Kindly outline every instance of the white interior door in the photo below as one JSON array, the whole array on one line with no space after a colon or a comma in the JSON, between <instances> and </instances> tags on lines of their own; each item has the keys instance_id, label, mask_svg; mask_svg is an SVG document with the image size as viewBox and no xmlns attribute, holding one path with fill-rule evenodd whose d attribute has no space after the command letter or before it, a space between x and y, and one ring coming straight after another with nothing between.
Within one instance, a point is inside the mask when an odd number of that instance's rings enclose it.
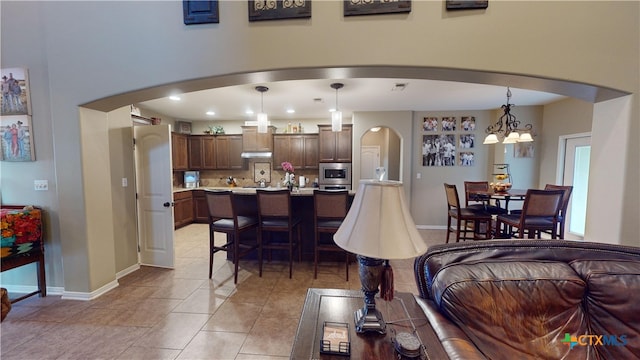
<instances>
[{"instance_id":1,"label":"white interior door","mask_svg":"<svg viewBox=\"0 0 640 360\"><path fill-rule=\"evenodd\" d=\"M169 125L157 125L153 126L134 126L136 169L136 189L138 198L137 205L140 258L140 263L146 265L170 268L174 268L174 231L172 185L171 134Z\"/></svg>"},{"instance_id":2,"label":"white interior door","mask_svg":"<svg viewBox=\"0 0 640 360\"><path fill-rule=\"evenodd\" d=\"M381 167L380 160L380 146L361 146L361 172L360 179L376 179L376 168Z\"/></svg>"},{"instance_id":3,"label":"white interior door","mask_svg":"<svg viewBox=\"0 0 640 360\"><path fill-rule=\"evenodd\" d=\"M563 185L572 185L573 189L565 223L566 230L569 234L583 238L585 229L589 172L590 153L591 149L590 142L591 136L581 136L566 139L563 175Z\"/></svg>"}]
</instances>

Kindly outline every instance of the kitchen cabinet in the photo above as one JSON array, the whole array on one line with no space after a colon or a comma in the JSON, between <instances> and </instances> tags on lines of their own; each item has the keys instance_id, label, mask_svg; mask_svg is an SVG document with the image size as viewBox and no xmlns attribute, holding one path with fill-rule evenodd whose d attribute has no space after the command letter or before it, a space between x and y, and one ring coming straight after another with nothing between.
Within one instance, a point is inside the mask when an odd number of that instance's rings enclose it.
<instances>
[{"instance_id":1,"label":"kitchen cabinet","mask_svg":"<svg viewBox=\"0 0 640 360\"><path fill-rule=\"evenodd\" d=\"M188 135L176 133L172 132L171 136L172 148L172 165L174 171L179 171L188 170L189 165L188 158Z\"/></svg>"},{"instance_id":2,"label":"kitchen cabinet","mask_svg":"<svg viewBox=\"0 0 640 360\"><path fill-rule=\"evenodd\" d=\"M273 134L276 128L272 126L268 127L268 133L258 133L256 126L242 126L242 130L243 152L268 152L273 151Z\"/></svg>"},{"instance_id":3,"label":"kitchen cabinet","mask_svg":"<svg viewBox=\"0 0 640 360\"><path fill-rule=\"evenodd\" d=\"M319 140L317 134L278 134L273 136L274 146L273 156L275 167L283 162L287 161L291 163L295 169L318 169L318 146Z\"/></svg>"},{"instance_id":4,"label":"kitchen cabinet","mask_svg":"<svg viewBox=\"0 0 640 360\"><path fill-rule=\"evenodd\" d=\"M184 226L193 222L194 214L194 210L192 196L192 191L181 191L173 194L173 199L174 205L173 209L174 213L174 228L178 228Z\"/></svg>"},{"instance_id":5,"label":"kitchen cabinet","mask_svg":"<svg viewBox=\"0 0 640 360\"><path fill-rule=\"evenodd\" d=\"M192 190L193 198L193 212L194 214L193 221L199 223L208 223L208 206L204 190Z\"/></svg>"},{"instance_id":6,"label":"kitchen cabinet","mask_svg":"<svg viewBox=\"0 0 640 360\"><path fill-rule=\"evenodd\" d=\"M241 156L243 149L243 135L220 135L216 136L215 147L216 168L221 170L230 169L235 170L244 168L244 161Z\"/></svg>"},{"instance_id":7,"label":"kitchen cabinet","mask_svg":"<svg viewBox=\"0 0 640 360\"><path fill-rule=\"evenodd\" d=\"M331 129L331 125L318 125L319 133L319 162L352 162L352 125L343 125L341 132L333 132Z\"/></svg>"},{"instance_id":8,"label":"kitchen cabinet","mask_svg":"<svg viewBox=\"0 0 640 360\"><path fill-rule=\"evenodd\" d=\"M189 138L189 170L211 170L216 169L215 144L215 137L210 135L191 135Z\"/></svg>"}]
</instances>

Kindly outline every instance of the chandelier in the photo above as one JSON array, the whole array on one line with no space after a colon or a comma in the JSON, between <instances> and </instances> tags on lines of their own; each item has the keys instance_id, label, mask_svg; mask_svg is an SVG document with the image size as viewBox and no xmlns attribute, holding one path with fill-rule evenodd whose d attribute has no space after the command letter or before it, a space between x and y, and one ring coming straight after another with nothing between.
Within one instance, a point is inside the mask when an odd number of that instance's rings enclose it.
<instances>
[{"instance_id":1,"label":"chandelier","mask_svg":"<svg viewBox=\"0 0 640 360\"><path fill-rule=\"evenodd\" d=\"M509 144L519 142L532 142L533 140L531 133L532 129L532 125L527 123L524 127L524 130L519 130L518 127L521 122L516 119L515 115L511 114L511 108L515 104L510 104L509 101L512 95L509 87L507 90L507 103L501 106L504 112L504 113L495 124L489 125L485 131L488 134L482 144L495 144L499 142L498 136L503 138L502 144Z\"/></svg>"}]
</instances>

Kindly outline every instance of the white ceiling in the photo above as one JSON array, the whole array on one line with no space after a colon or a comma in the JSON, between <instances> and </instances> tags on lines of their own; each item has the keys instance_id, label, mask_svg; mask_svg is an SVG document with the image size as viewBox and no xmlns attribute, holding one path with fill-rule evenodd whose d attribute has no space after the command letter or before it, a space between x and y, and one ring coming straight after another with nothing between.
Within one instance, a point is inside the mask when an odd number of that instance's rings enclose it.
<instances>
[{"instance_id":1,"label":"white ceiling","mask_svg":"<svg viewBox=\"0 0 640 360\"><path fill-rule=\"evenodd\" d=\"M260 93L254 89L257 85L267 86L270 90L264 93L263 106L270 119L330 119L330 109L335 107L336 91L330 87L330 83L339 82L344 83L344 87L338 91L338 107L346 118L350 118L353 112L370 111L441 111L464 110L485 110L496 109L506 102L506 87L458 82L429 80L377 78L352 78L341 80L295 80L233 86L180 94L180 101L163 98L138 103L139 107L181 120L255 120L255 115L246 115L247 110L259 112L261 104ZM562 95L523 89L511 88L512 96L509 103L516 105L513 112L517 114L517 106L543 105L562 99ZM207 116L206 111L215 111L215 116ZM407 84L402 91L395 84ZM291 114L287 113L287 109L294 109L295 113Z\"/></svg>"}]
</instances>

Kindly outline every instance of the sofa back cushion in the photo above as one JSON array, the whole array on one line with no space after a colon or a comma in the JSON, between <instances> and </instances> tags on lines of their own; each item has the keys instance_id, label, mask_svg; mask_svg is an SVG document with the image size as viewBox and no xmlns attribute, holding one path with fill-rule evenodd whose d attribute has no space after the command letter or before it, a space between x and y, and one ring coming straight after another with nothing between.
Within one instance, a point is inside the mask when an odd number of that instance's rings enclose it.
<instances>
[{"instance_id":1,"label":"sofa back cushion","mask_svg":"<svg viewBox=\"0 0 640 360\"><path fill-rule=\"evenodd\" d=\"M583 343L590 341L592 346L602 359L640 359L640 299L640 261L620 260L578 260L569 264L586 283L589 290L586 295L585 308L589 316L589 331L590 339L584 339Z\"/></svg>"},{"instance_id":2,"label":"sofa back cushion","mask_svg":"<svg viewBox=\"0 0 640 360\"><path fill-rule=\"evenodd\" d=\"M571 347L569 342L565 342L565 334L587 334L588 322L581 304L588 286L567 263L549 261L503 260L498 259L451 264L440 269L433 279L432 289L434 300L442 312L460 327L487 358L496 359L585 359L594 358L593 350L589 347Z\"/></svg>"}]
</instances>

